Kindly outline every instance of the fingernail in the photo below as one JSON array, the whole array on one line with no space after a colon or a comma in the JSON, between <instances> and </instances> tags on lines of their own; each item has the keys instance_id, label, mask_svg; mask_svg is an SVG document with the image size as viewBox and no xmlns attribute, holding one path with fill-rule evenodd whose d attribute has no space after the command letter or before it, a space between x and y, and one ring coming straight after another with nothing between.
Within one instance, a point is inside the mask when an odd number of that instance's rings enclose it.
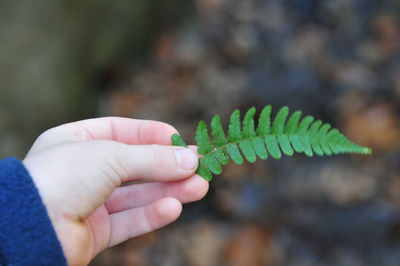
<instances>
[{"instance_id":1,"label":"fingernail","mask_svg":"<svg viewBox=\"0 0 400 266\"><path fill-rule=\"evenodd\" d=\"M186 148L176 148L175 151L176 160L181 168L187 170L192 170L196 166L198 158L194 152L190 149Z\"/></svg>"}]
</instances>

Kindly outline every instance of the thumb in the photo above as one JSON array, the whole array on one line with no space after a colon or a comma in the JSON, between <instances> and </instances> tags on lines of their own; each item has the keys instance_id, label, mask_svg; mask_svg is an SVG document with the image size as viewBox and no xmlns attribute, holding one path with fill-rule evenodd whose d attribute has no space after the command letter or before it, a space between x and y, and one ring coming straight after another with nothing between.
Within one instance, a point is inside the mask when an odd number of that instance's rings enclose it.
<instances>
[{"instance_id":1,"label":"thumb","mask_svg":"<svg viewBox=\"0 0 400 266\"><path fill-rule=\"evenodd\" d=\"M62 212L73 216L77 215L82 218L87 216L103 203L122 182L138 180L157 181L172 181L186 178L192 175L197 167L198 157L192 149L179 147L156 145L129 145L107 140L97 140L99 141L75 142L57 146L29 155L24 159L24 163L31 175L47 207L51 209L62 209Z\"/></svg>"},{"instance_id":2,"label":"thumb","mask_svg":"<svg viewBox=\"0 0 400 266\"><path fill-rule=\"evenodd\" d=\"M129 145L108 141L97 141L92 143L96 146L92 153L96 153L96 150L101 151L107 151L107 156L103 157L104 163L108 164L114 178L119 178L121 182L138 180L157 181L171 181L185 178L194 174L198 164L198 157L194 150L189 148L169 146L159 145Z\"/></svg>"}]
</instances>

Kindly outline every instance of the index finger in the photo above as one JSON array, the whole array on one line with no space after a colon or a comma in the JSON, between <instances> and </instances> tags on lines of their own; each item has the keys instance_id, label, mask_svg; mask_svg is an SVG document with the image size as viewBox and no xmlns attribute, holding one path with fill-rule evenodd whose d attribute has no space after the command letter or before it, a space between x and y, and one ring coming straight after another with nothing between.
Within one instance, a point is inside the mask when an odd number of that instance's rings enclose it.
<instances>
[{"instance_id":1,"label":"index finger","mask_svg":"<svg viewBox=\"0 0 400 266\"><path fill-rule=\"evenodd\" d=\"M170 125L162 122L150 120L142 120L117 117L104 117L102 118L98 118L83 120L62 125L46 131L37 139L30 152L33 152L41 149L46 148L66 142L77 141L104 140L111 140L130 145L143 145L148 144L171 145L171 136L178 131Z\"/></svg>"},{"instance_id":2,"label":"index finger","mask_svg":"<svg viewBox=\"0 0 400 266\"><path fill-rule=\"evenodd\" d=\"M76 140L111 140L126 144L133 144L137 145L148 144L171 145L171 136L178 131L170 125L162 122L150 120L142 120L118 117L105 117L103 118L99 118L89 119L71 123L65 124L59 127L64 129Z\"/></svg>"}]
</instances>

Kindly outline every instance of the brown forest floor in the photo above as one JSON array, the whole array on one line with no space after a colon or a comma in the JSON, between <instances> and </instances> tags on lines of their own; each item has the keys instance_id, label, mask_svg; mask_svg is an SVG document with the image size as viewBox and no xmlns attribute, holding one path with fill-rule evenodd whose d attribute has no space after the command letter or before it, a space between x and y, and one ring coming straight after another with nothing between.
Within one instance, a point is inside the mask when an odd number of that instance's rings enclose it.
<instances>
[{"instance_id":1,"label":"brown forest floor","mask_svg":"<svg viewBox=\"0 0 400 266\"><path fill-rule=\"evenodd\" d=\"M400 24L399 20L400 6L396 1L327 1L322 4L318 1L270 1L196 0L198 15L176 31L163 32L158 36L151 65L129 67L129 77L125 79L112 78L99 106L100 114L114 115L165 121L175 126L187 140L193 139L196 123L201 119L209 121L213 114L220 114L225 122L233 109L238 108L243 111L252 106L260 107L271 103L276 109L287 104L292 110L299 109L339 128L355 142L372 147L374 151L373 156L360 156L348 155L308 158L300 154L277 161L272 159L239 166L231 164L225 167L224 173L212 181L210 193L200 202L185 206L182 218L168 227L132 240L101 254L91 265L189 265L198 266L229 265L235 266L270 265L372 265L399 265L400 259Z\"/></svg>"}]
</instances>

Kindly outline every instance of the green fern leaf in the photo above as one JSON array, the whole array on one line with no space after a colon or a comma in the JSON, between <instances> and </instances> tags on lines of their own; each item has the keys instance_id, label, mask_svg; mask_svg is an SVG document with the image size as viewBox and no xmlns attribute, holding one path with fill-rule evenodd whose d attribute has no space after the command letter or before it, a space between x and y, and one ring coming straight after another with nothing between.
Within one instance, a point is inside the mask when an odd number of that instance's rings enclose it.
<instances>
[{"instance_id":1,"label":"green fern leaf","mask_svg":"<svg viewBox=\"0 0 400 266\"><path fill-rule=\"evenodd\" d=\"M274 159L280 159L281 157L281 152L279 148L277 140L275 135L269 135L265 137L265 141L266 145L268 151Z\"/></svg>"},{"instance_id":2,"label":"green fern leaf","mask_svg":"<svg viewBox=\"0 0 400 266\"><path fill-rule=\"evenodd\" d=\"M237 164L242 164L243 162L243 157L242 157L238 148L237 144L233 143L231 143L226 146L227 152L232 160Z\"/></svg>"},{"instance_id":3,"label":"green fern leaf","mask_svg":"<svg viewBox=\"0 0 400 266\"><path fill-rule=\"evenodd\" d=\"M240 141L242 137L241 128L240 115L240 111L236 109L232 114L230 118L230 122L228 132L228 138L229 142L235 142Z\"/></svg>"},{"instance_id":4,"label":"green fern leaf","mask_svg":"<svg viewBox=\"0 0 400 266\"><path fill-rule=\"evenodd\" d=\"M180 146L187 147L186 143L184 141L181 137L181 136L177 134L173 134L171 138L172 145L175 146Z\"/></svg>"},{"instance_id":5,"label":"green fern leaf","mask_svg":"<svg viewBox=\"0 0 400 266\"><path fill-rule=\"evenodd\" d=\"M206 155L213 150L213 145L212 147L210 139L209 137L207 128L206 123L202 120L201 120L198 125L198 127L196 132L195 141L197 142L198 148L198 153L202 155Z\"/></svg>"},{"instance_id":6,"label":"green fern leaf","mask_svg":"<svg viewBox=\"0 0 400 266\"><path fill-rule=\"evenodd\" d=\"M258 157L262 159L267 159L269 155L275 159L280 159L283 155L292 156L295 152L302 153L310 157L315 154L319 156L346 153L371 154L371 149L357 145L349 140L341 133L337 129L331 128L331 125L318 120L314 121L313 116L307 116L302 119L302 111L296 111L289 118L289 109L287 106L280 108L272 122L271 115L272 108L270 104L263 108L260 114L257 127L255 127L254 118L256 111L254 107L250 108L245 114L242 124L240 120L240 111L236 110L232 113L228 127L228 134L226 138L221 122L221 119L219 115L214 116L211 122L211 139L205 121L200 121L197 128L195 139L200 157L199 162L199 166L196 172L206 180L211 181L213 173L217 175L222 173L222 165L227 164L231 160L237 164L242 164L245 157L248 162L255 162ZM187 147L186 143L183 140L178 134L174 134L171 139L173 145Z\"/></svg>"},{"instance_id":7,"label":"green fern leaf","mask_svg":"<svg viewBox=\"0 0 400 266\"><path fill-rule=\"evenodd\" d=\"M278 135L282 135L284 130L285 122L289 112L289 108L286 106L280 109L275 118L272 125L272 134L278 136Z\"/></svg>"},{"instance_id":8,"label":"green fern leaf","mask_svg":"<svg viewBox=\"0 0 400 266\"><path fill-rule=\"evenodd\" d=\"M252 144L254 148L256 154L262 159L267 159L268 157L268 153L267 153L264 141L262 137L254 137L256 138L252 139Z\"/></svg>"},{"instance_id":9,"label":"green fern leaf","mask_svg":"<svg viewBox=\"0 0 400 266\"><path fill-rule=\"evenodd\" d=\"M212 175L205 164L203 163L199 163L199 166L196 172L199 175L205 179L205 180L210 181L212 180Z\"/></svg>"},{"instance_id":10,"label":"green fern leaf","mask_svg":"<svg viewBox=\"0 0 400 266\"><path fill-rule=\"evenodd\" d=\"M257 130L257 135L260 136L266 136L269 134L270 128L270 116L272 108L272 106L270 105L268 105L264 107L260 115Z\"/></svg>"},{"instance_id":11,"label":"green fern leaf","mask_svg":"<svg viewBox=\"0 0 400 266\"><path fill-rule=\"evenodd\" d=\"M248 139L252 138L257 135L256 134L254 127L254 120L253 118L255 114L257 108L253 107L246 112L244 119L243 126L243 138Z\"/></svg>"},{"instance_id":12,"label":"green fern leaf","mask_svg":"<svg viewBox=\"0 0 400 266\"><path fill-rule=\"evenodd\" d=\"M227 144L227 140L224 133L221 122L220 116L219 115L215 115L217 116L214 116L211 122L212 133L214 144L215 146L220 147L221 147Z\"/></svg>"}]
</instances>

